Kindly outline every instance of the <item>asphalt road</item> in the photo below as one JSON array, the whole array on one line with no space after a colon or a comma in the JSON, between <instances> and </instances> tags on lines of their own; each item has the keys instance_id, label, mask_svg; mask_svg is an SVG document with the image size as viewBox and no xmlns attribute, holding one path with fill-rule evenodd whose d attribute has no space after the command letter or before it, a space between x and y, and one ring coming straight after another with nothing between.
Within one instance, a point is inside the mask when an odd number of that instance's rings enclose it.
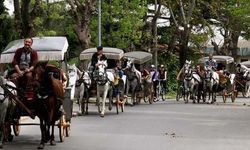
<instances>
[{"instance_id":1,"label":"asphalt road","mask_svg":"<svg viewBox=\"0 0 250 150\"><path fill-rule=\"evenodd\" d=\"M57 146L46 145L45 149L52 150L128 150L249 150L250 146L250 106L250 99L242 98L238 98L234 104L228 101L225 105L219 97L217 104L186 104L182 101L178 102L174 100L169 100L162 102L158 102L151 105L142 103L133 107L126 106L124 113L116 114L115 109L107 112L104 118L99 117L96 106L92 104L89 109L90 112L88 116L78 116L72 118L71 129L71 135L65 139L63 143L59 142L57 127L55 133L57 142ZM21 132L19 136L14 138L13 142L9 143L5 143L5 150L35 150L39 142L40 136L39 126L22 126ZM23 122L38 121L36 120L24 119Z\"/></svg>"}]
</instances>

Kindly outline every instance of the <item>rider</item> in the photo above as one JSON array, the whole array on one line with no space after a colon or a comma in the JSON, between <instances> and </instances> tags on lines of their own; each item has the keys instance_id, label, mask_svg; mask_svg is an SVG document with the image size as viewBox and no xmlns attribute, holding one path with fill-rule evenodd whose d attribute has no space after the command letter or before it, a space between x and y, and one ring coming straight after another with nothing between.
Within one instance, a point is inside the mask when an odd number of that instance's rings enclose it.
<instances>
[{"instance_id":1,"label":"rider","mask_svg":"<svg viewBox=\"0 0 250 150\"><path fill-rule=\"evenodd\" d=\"M206 61L204 67L205 65L205 69L208 69L206 68L211 67L213 71L217 71L217 64L216 60L213 59L213 56L211 52L209 55L209 59Z\"/></svg>"},{"instance_id":2,"label":"rider","mask_svg":"<svg viewBox=\"0 0 250 150\"><path fill-rule=\"evenodd\" d=\"M24 47L20 48L17 49L14 56L12 63L15 69L15 73L12 76L14 80L20 77L24 76L26 80L26 82L24 86L27 90L30 89L32 89L32 85L33 77L32 73L36 65L37 65L38 59L37 51L31 48L31 47L33 43L33 39L31 38L25 38L24 41ZM18 83L17 81L16 83Z\"/></svg>"},{"instance_id":3,"label":"rider","mask_svg":"<svg viewBox=\"0 0 250 150\"><path fill-rule=\"evenodd\" d=\"M151 67L151 71L150 72L152 79L154 91L154 98L156 98L156 91L158 76L158 72L155 66L155 65L152 64Z\"/></svg>"},{"instance_id":4,"label":"rider","mask_svg":"<svg viewBox=\"0 0 250 150\"><path fill-rule=\"evenodd\" d=\"M159 68L159 79L163 80L161 82L161 83L165 91L166 91L167 85L167 71L162 63Z\"/></svg>"},{"instance_id":5,"label":"rider","mask_svg":"<svg viewBox=\"0 0 250 150\"><path fill-rule=\"evenodd\" d=\"M98 60L107 60L107 58L103 53L103 47L102 46L98 46L97 48L97 52L96 52L92 55L91 64L91 71L93 74L96 69L98 65L97 62L98 64Z\"/></svg>"}]
</instances>

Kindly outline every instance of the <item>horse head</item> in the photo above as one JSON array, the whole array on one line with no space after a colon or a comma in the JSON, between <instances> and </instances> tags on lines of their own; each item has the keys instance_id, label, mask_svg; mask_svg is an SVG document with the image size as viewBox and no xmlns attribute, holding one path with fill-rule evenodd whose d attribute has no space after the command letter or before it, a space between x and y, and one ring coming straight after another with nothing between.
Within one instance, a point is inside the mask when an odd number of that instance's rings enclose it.
<instances>
[{"instance_id":1,"label":"horse head","mask_svg":"<svg viewBox=\"0 0 250 150\"><path fill-rule=\"evenodd\" d=\"M98 82L96 83L101 84L105 84L108 80L107 76L106 69L108 65L107 64L107 60L98 60L97 65L98 72L97 76L97 80Z\"/></svg>"},{"instance_id":2,"label":"horse head","mask_svg":"<svg viewBox=\"0 0 250 150\"><path fill-rule=\"evenodd\" d=\"M68 86L69 85L70 86L74 86L76 82L77 78L79 78L77 72L77 68L75 64L69 65L70 64L66 64L68 65L67 73L69 80Z\"/></svg>"},{"instance_id":3,"label":"horse head","mask_svg":"<svg viewBox=\"0 0 250 150\"><path fill-rule=\"evenodd\" d=\"M185 80L191 80L193 76L193 72L191 68L187 68L186 70L185 68L184 74Z\"/></svg>"}]
</instances>

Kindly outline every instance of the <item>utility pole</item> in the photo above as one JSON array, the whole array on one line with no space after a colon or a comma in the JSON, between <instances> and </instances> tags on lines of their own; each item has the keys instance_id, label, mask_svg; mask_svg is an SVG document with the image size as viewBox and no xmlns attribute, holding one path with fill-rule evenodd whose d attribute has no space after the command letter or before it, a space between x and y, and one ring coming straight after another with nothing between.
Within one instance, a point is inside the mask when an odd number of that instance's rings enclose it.
<instances>
[{"instance_id":1,"label":"utility pole","mask_svg":"<svg viewBox=\"0 0 250 150\"><path fill-rule=\"evenodd\" d=\"M101 0L99 0L98 7L98 46L101 46L102 45L101 40Z\"/></svg>"},{"instance_id":2,"label":"utility pole","mask_svg":"<svg viewBox=\"0 0 250 150\"><path fill-rule=\"evenodd\" d=\"M154 33L153 37L154 35L153 39L154 47L153 46L154 50L154 53L155 57L154 61L156 61L154 63L157 68L158 64L158 55L157 42L158 44L157 39L157 17L159 16L155 16L157 15L157 8L158 10L157 4L157 0L155 0L155 15L154 17L156 17L155 20L156 18L155 23L153 27L154 29Z\"/></svg>"}]
</instances>

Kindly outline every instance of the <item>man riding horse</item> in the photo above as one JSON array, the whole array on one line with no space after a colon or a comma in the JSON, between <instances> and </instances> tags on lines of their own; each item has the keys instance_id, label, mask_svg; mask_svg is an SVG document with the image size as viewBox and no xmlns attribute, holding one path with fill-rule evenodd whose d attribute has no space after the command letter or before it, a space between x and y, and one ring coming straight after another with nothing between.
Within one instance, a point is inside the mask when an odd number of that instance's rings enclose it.
<instances>
[{"instance_id":1,"label":"man riding horse","mask_svg":"<svg viewBox=\"0 0 250 150\"><path fill-rule=\"evenodd\" d=\"M205 66L204 64L206 71L210 66L213 71L217 71L217 67L218 65L216 61L216 60L213 59L213 56L210 52L209 57L209 59L205 62Z\"/></svg>"},{"instance_id":2,"label":"man riding horse","mask_svg":"<svg viewBox=\"0 0 250 150\"><path fill-rule=\"evenodd\" d=\"M103 53L103 47L102 46L98 46L97 48L97 52L96 52L92 55L91 64L91 68L90 69L92 73L92 76L95 76L95 72L98 65L98 60L102 61L103 60L107 60L107 58Z\"/></svg>"}]
</instances>

